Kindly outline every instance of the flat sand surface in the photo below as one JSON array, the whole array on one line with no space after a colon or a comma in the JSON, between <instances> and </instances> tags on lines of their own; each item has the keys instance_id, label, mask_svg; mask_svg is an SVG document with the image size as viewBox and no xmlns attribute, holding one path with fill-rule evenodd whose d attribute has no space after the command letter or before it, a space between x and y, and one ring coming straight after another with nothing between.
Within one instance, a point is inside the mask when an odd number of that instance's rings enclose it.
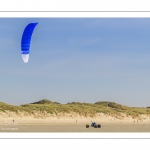
<instances>
[{"instance_id":1,"label":"flat sand surface","mask_svg":"<svg viewBox=\"0 0 150 150\"><path fill-rule=\"evenodd\" d=\"M51 124L35 124L31 123L33 124L11 125L1 125L0 128L0 132L150 132L150 124L121 124L115 123L117 124L105 123L101 123L101 128L94 128L90 126L89 128L86 128L86 124Z\"/></svg>"}]
</instances>

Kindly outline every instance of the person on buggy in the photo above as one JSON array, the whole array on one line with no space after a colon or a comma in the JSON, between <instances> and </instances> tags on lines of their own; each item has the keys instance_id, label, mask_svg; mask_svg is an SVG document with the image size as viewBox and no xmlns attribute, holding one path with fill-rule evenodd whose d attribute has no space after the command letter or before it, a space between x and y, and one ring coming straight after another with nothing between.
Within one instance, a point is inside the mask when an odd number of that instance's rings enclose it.
<instances>
[{"instance_id":1,"label":"person on buggy","mask_svg":"<svg viewBox=\"0 0 150 150\"><path fill-rule=\"evenodd\" d=\"M96 122L92 122L92 126L95 126L96 124Z\"/></svg>"}]
</instances>

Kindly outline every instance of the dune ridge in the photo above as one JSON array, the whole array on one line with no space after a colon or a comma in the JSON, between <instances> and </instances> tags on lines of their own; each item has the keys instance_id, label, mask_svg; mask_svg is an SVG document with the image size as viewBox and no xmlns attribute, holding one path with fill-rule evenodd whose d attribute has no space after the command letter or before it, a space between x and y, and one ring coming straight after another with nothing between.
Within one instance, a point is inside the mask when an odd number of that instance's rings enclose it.
<instances>
[{"instance_id":1,"label":"dune ridge","mask_svg":"<svg viewBox=\"0 0 150 150\"><path fill-rule=\"evenodd\" d=\"M111 123L150 123L150 108L141 108L125 106L112 102L108 102L102 101L92 104L88 103L84 103L74 102L65 104L61 104L57 102L53 102L49 100L45 99L33 103L27 104L26 104L19 106L10 105L2 102L0 102L0 122L15 120L16 122L16 120L21 123L53 123L83 123L93 121Z\"/></svg>"}]
</instances>

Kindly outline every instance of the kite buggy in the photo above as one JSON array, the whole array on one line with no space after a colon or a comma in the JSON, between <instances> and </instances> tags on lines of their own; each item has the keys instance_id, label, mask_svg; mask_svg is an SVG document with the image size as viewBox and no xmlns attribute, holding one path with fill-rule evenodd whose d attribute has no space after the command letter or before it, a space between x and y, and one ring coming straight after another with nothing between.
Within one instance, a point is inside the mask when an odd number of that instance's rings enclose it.
<instances>
[{"instance_id":1,"label":"kite buggy","mask_svg":"<svg viewBox=\"0 0 150 150\"><path fill-rule=\"evenodd\" d=\"M91 126L95 128L101 128L101 125L96 123L97 122L94 122L90 121L92 122ZM90 125L86 124L86 128L89 128L89 126Z\"/></svg>"}]
</instances>

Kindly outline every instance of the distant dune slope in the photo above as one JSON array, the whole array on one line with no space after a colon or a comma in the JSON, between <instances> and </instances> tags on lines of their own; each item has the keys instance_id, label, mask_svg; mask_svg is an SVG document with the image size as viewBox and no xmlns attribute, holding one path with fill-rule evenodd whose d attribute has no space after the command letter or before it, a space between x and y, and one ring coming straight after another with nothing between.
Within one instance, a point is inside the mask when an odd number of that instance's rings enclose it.
<instances>
[{"instance_id":1,"label":"distant dune slope","mask_svg":"<svg viewBox=\"0 0 150 150\"><path fill-rule=\"evenodd\" d=\"M142 108L138 107L134 107L124 106L120 104L113 102L100 101L93 104L91 103L87 103L73 102L65 104L61 104L57 102L53 102L49 100L45 99L39 101L28 104L20 105L21 106L10 105L3 102L0 102L0 112L1 116L5 113L7 113L9 115L10 112L15 114L18 115L22 114L27 115L39 116L40 117L53 115L56 116L65 114L80 115L86 117L93 117L100 113L106 114L113 117L122 118L125 116L130 116L133 118L138 118L142 115L146 115L150 116L150 107Z\"/></svg>"}]
</instances>

